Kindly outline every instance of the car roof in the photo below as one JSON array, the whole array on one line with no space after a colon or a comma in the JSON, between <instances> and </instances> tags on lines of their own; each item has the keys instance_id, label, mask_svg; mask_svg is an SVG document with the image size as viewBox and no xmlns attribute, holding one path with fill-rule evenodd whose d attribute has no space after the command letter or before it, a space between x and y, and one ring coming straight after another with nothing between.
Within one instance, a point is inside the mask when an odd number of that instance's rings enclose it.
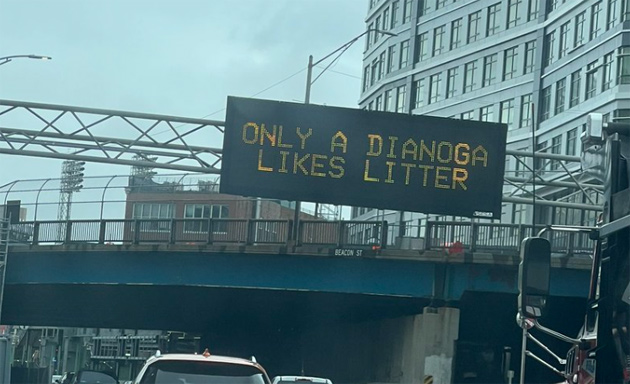
<instances>
[{"instance_id":1,"label":"car roof","mask_svg":"<svg viewBox=\"0 0 630 384\"><path fill-rule=\"evenodd\" d=\"M328 383L332 382L329 379L317 377L305 376L294 376L282 375L280 376L276 376L273 381L275 382L280 381L308 381L316 383Z\"/></svg>"},{"instance_id":2,"label":"car roof","mask_svg":"<svg viewBox=\"0 0 630 384\"><path fill-rule=\"evenodd\" d=\"M191 361L210 362L234 364L246 365L255 367L263 371L265 370L258 363L242 358L213 355L205 356L202 354L192 354L174 353L170 354L162 354L150 357L147 361L147 365L157 361Z\"/></svg>"}]
</instances>

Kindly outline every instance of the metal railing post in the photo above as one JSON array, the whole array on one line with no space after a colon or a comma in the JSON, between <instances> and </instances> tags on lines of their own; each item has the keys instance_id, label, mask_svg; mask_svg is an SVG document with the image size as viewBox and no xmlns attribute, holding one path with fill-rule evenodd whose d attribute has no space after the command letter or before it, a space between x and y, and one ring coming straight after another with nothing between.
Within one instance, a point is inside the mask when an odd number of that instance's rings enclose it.
<instances>
[{"instance_id":1,"label":"metal railing post","mask_svg":"<svg viewBox=\"0 0 630 384\"><path fill-rule=\"evenodd\" d=\"M425 250L430 250L431 248L431 242L433 227L433 222L427 220L427 224L425 234Z\"/></svg>"},{"instance_id":2,"label":"metal railing post","mask_svg":"<svg viewBox=\"0 0 630 384\"><path fill-rule=\"evenodd\" d=\"M38 222L34 222L33 227L33 237L32 241L34 245L37 245L39 243L40 227L40 223Z\"/></svg>"},{"instance_id":3,"label":"metal railing post","mask_svg":"<svg viewBox=\"0 0 630 384\"><path fill-rule=\"evenodd\" d=\"M176 240L176 223L175 219L171 219L170 222L169 244L175 244Z\"/></svg>"},{"instance_id":4,"label":"metal railing post","mask_svg":"<svg viewBox=\"0 0 630 384\"><path fill-rule=\"evenodd\" d=\"M72 236L72 221L67 221L66 224L66 230L64 243L67 244L71 242Z\"/></svg>"},{"instance_id":5,"label":"metal railing post","mask_svg":"<svg viewBox=\"0 0 630 384\"><path fill-rule=\"evenodd\" d=\"M471 222L471 232L470 247L470 251L474 253L477 249L477 242L479 231L479 224L472 221Z\"/></svg>"},{"instance_id":6,"label":"metal railing post","mask_svg":"<svg viewBox=\"0 0 630 384\"><path fill-rule=\"evenodd\" d=\"M341 220L338 222L337 239L337 246L340 247L343 245L343 238L344 222L345 221Z\"/></svg>"},{"instance_id":7,"label":"metal railing post","mask_svg":"<svg viewBox=\"0 0 630 384\"><path fill-rule=\"evenodd\" d=\"M254 240L253 237L252 223L251 219L247 219L246 226L246 237L245 241L246 245L250 245L253 244Z\"/></svg>"},{"instance_id":8,"label":"metal railing post","mask_svg":"<svg viewBox=\"0 0 630 384\"><path fill-rule=\"evenodd\" d=\"M208 226L207 243L208 245L212 245L213 243L213 237L214 230L213 226L214 222L213 222L212 218L208 218Z\"/></svg>"},{"instance_id":9,"label":"metal railing post","mask_svg":"<svg viewBox=\"0 0 630 384\"><path fill-rule=\"evenodd\" d=\"M99 244L103 244L105 243L106 225L106 221L104 220L100 220L98 245Z\"/></svg>"},{"instance_id":10,"label":"metal railing post","mask_svg":"<svg viewBox=\"0 0 630 384\"><path fill-rule=\"evenodd\" d=\"M381 249L385 249L387 247L388 241L388 222L384 220L381 223L381 243L380 245Z\"/></svg>"},{"instance_id":11,"label":"metal railing post","mask_svg":"<svg viewBox=\"0 0 630 384\"><path fill-rule=\"evenodd\" d=\"M567 256L573 256L574 251L575 247L574 245L576 236L574 235L577 235L573 232L569 232L569 235L567 247Z\"/></svg>"},{"instance_id":12,"label":"metal railing post","mask_svg":"<svg viewBox=\"0 0 630 384\"><path fill-rule=\"evenodd\" d=\"M294 228L294 221L289 219L288 222L287 227L287 231L286 244L288 245L289 242L292 238L292 236ZM300 245L301 237L300 233L298 231L296 238L294 239L295 241L295 245Z\"/></svg>"},{"instance_id":13,"label":"metal railing post","mask_svg":"<svg viewBox=\"0 0 630 384\"><path fill-rule=\"evenodd\" d=\"M140 236L139 237L140 229L140 220L135 220L134 223L134 229L133 244L139 244L139 240Z\"/></svg>"}]
</instances>

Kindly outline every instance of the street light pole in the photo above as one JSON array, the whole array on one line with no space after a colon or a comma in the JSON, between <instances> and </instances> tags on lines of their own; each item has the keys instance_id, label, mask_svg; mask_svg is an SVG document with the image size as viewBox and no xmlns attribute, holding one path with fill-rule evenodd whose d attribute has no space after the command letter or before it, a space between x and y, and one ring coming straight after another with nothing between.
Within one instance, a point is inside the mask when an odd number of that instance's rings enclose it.
<instances>
[{"instance_id":1,"label":"street light pole","mask_svg":"<svg viewBox=\"0 0 630 384\"><path fill-rule=\"evenodd\" d=\"M48 56L36 55L32 54L30 55L14 55L2 57L0 57L0 65L6 64L16 58L25 58L43 60L52 60L52 57Z\"/></svg>"},{"instance_id":2,"label":"street light pole","mask_svg":"<svg viewBox=\"0 0 630 384\"><path fill-rule=\"evenodd\" d=\"M327 55L315 62L313 62L313 56L309 54L309 59L307 69L307 74L305 95L304 104L310 104L310 100L311 86L345 51L363 36L369 33L373 32L391 36L397 36L396 33L375 29L368 29L352 39ZM294 214L292 239L297 242L299 233L299 217L301 209L301 201L296 201ZM314 80L312 80L312 74L313 68L332 56L339 52L339 56L324 68ZM315 214L316 218L318 215L318 203L316 203Z\"/></svg>"}]
</instances>

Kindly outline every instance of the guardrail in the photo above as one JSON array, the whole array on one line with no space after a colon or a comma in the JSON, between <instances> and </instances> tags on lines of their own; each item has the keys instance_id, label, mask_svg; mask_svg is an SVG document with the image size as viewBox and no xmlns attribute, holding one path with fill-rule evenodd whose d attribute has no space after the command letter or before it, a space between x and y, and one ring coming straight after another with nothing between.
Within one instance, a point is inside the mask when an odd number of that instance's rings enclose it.
<instances>
[{"instance_id":1,"label":"guardrail","mask_svg":"<svg viewBox=\"0 0 630 384\"><path fill-rule=\"evenodd\" d=\"M266 244L289 245L293 224L292 220L235 219L119 219L113 220L30 221L12 224L10 228L10 238L13 245L17 243L39 245L81 243L104 244L154 244L158 243L199 245L204 244L234 244L257 245ZM298 238L295 244L299 246L362 247L371 247L425 250L444 250L448 252L481 251L503 254L517 254L522 239L539 231L543 226L524 225L445 221L428 221L425 226L414 228L414 236L407 236L394 225L383 221L337 221L303 220L299 222ZM553 252L570 255L592 252L593 243L585 233L548 232Z\"/></svg>"}]
</instances>

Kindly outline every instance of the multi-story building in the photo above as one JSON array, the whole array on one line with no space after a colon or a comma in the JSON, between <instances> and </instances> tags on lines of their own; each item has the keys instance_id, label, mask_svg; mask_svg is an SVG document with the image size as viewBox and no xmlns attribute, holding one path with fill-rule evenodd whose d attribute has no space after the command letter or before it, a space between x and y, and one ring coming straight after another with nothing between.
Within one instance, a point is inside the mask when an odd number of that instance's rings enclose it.
<instances>
[{"instance_id":1,"label":"multi-story building","mask_svg":"<svg viewBox=\"0 0 630 384\"><path fill-rule=\"evenodd\" d=\"M602 113L604 121L630 118L630 21L630 0L369 0L366 41L360 105L365 109L506 123L509 127L507 149L524 153L544 153L579 156L582 150L581 135L585 130L588 113ZM599 205L600 194L580 172L579 162L537 158L536 164L529 158L512 155L506 158L506 175L516 186L506 185L503 195L520 196L531 199L532 185L522 185L531 178L534 167L539 183L536 194L547 199L580 205ZM535 207L536 221L560 224L593 224L596 210L544 205ZM502 223L531 223L534 205L508 202L504 198ZM378 213L378 217L404 222L426 219L426 215L386 212ZM586 188L549 186L544 181L573 180L586 184ZM377 212L369 209L361 215L358 208L352 217L377 217ZM381 30L396 34L392 36L377 32Z\"/></svg>"}]
</instances>

